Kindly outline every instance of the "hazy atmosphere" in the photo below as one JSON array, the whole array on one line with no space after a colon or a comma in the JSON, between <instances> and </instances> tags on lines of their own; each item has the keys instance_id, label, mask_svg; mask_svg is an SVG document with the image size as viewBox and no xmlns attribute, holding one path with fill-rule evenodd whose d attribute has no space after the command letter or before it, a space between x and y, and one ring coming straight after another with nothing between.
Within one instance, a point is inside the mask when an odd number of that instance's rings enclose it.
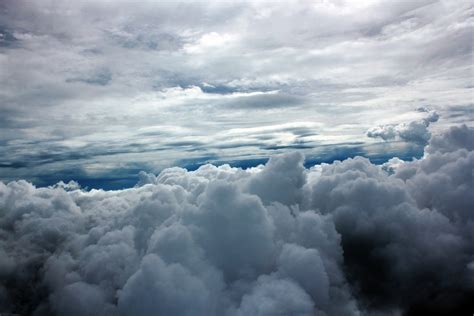
<instances>
[{"instance_id":1,"label":"hazy atmosphere","mask_svg":"<svg viewBox=\"0 0 474 316\"><path fill-rule=\"evenodd\" d=\"M474 8L472 1L379 0L249 1L52 1L1 0L0 5L0 312L18 315L169 315L244 316L297 315L350 316L472 315L474 311Z\"/></svg>"}]
</instances>

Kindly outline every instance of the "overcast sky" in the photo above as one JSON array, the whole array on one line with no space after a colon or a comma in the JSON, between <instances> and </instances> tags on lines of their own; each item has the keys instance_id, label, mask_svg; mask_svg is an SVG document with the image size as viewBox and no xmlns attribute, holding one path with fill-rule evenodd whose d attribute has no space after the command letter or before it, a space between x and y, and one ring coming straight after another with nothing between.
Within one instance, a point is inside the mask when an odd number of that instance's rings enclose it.
<instances>
[{"instance_id":1,"label":"overcast sky","mask_svg":"<svg viewBox=\"0 0 474 316\"><path fill-rule=\"evenodd\" d=\"M101 186L100 180L124 186L142 170L154 172L176 165L191 168L206 162L220 164L226 162L239 166L255 165L276 153L299 150L315 162L362 155L382 160L397 156L407 159L421 154L430 134L460 123L473 126L473 37L474 9L471 1L304 1L288 3L278 2L232 2L78 1L7 1L0 3L0 180L27 178L38 184L50 184L60 180L78 179L86 184Z\"/></svg>"}]
</instances>

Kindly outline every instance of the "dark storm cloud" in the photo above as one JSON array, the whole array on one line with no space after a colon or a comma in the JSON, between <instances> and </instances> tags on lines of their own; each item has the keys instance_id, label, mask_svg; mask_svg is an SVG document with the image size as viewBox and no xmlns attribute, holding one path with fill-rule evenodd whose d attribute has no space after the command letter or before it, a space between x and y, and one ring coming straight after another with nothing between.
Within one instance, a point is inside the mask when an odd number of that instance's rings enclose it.
<instances>
[{"instance_id":1,"label":"dark storm cloud","mask_svg":"<svg viewBox=\"0 0 474 316\"><path fill-rule=\"evenodd\" d=\"M264 165L246 170L224 166L205 165L194 171L177 168L165 169L158 175L141 172L137 187L118 191L81 190L76 182L62 183L46 188L38 188L23 180L0 184L0 307L2 311L30 315L147 315L159 313L178 315L294 315L421 315L460 315L471 312L474 289L473 180L471 171L474 167L473 128L458 126L433 137L423 158L409 162L401 162L391 175L361 156L305 169L303 155L297 152L273 157Z\"/></svg>"}]
</instances>

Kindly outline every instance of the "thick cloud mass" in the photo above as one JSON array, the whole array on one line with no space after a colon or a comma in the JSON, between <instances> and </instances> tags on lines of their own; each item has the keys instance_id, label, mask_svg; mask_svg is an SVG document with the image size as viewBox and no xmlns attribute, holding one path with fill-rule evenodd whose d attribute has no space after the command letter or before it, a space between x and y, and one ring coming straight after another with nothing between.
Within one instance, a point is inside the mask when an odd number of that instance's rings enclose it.
<instances>
[{"instance_id":1,"label":"thick cloud mass","mask_svg":"<svg viewBox=\"0 0 474 316\"><path fill-rule=\"evenodd\" d=\"M361 157L303 168L304 157L297 153L273 157L266 165L244 170L225 166L206 165L192 172L179 168L166 169L158 175L140 173L140 183L134 188L119 191L81 190L76 183L60 183L54 187L38 188L23 180L0 184L0 311L31 315L392 315L458 315L469 314L473 311L474 279L474 198L473 194L474 130L462 125L432 138L422 159L407 163L394 158L392 166L378 166Z\"/></svg>"}]
</instances>

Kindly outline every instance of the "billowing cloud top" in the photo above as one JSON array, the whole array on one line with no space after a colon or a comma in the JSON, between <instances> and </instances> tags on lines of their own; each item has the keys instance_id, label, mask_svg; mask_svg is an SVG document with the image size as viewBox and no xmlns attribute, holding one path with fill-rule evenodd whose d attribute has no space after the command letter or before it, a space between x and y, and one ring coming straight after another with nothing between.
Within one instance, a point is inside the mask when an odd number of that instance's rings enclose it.
<instances>
[{"instance_id":1,"label":"billowing cloud top","mask_svg":"<svg viewBox=\"0 0 474 316\"><path fill-rule=\"evenodd\" d=\"M192 169L207 162L255 166L272 155L299 148L310 160L329 161L359 154L385 161L395 155L405 158L419 157L431 133L459 123L472 126L472 55L473 1L422 0L418 1L298 1L289 3L258 1L225 2L89 1L40 1L2 0L0 5L0 179L6 181L24 178L42 186L73 179L86 186L119 188L133 185L140 169L155 172L176 165ZM442 119L428 128L426 113L414 110L424 106L439 114ZM367 130L376 138L364 137ZM378 145L379 137L389 140Z\"/></svg>"},{"instance_id":2,"label":"billowing cloud top","mask_svg":"<svg viewBox=\"0 0 474 316\"><path fill-rule=\"evenodd\" d=\"M420 143L418 144L426 145L429 140L431 135L428 129L431 123L438 121L439 117L438 113L435 111L429 111L425 108L422 107L417 109L420 112L425 112L428 114L423 119L407 123L382 125L372 128L367 131L367 136L374 138L379 137L386 141L394 139L398 136L399 138L409 142Z\"/></svg>"},{"instance_id":3,"label":"billowing cloud top","mask_svg":"<svg viewBox=\"0 0 474 316\"><path fill-rule=\"evenodd\" d=\"M422 159L408 162L398 159L380 167L361 157L305 168L303 155L298 152L272 157L266 165L248 169L206 165L192 172L178 167L165 169L158 175L142 173L137 187L118 191L81 190L76 183L60 183L53 187L39 188L23 180L0 184L0 311L27 315L339 315L464 315L472 312L474 289L474 197L473 193L474 147L474 129L462 125L432 138Z\"/></svg>"}]
</instances>

